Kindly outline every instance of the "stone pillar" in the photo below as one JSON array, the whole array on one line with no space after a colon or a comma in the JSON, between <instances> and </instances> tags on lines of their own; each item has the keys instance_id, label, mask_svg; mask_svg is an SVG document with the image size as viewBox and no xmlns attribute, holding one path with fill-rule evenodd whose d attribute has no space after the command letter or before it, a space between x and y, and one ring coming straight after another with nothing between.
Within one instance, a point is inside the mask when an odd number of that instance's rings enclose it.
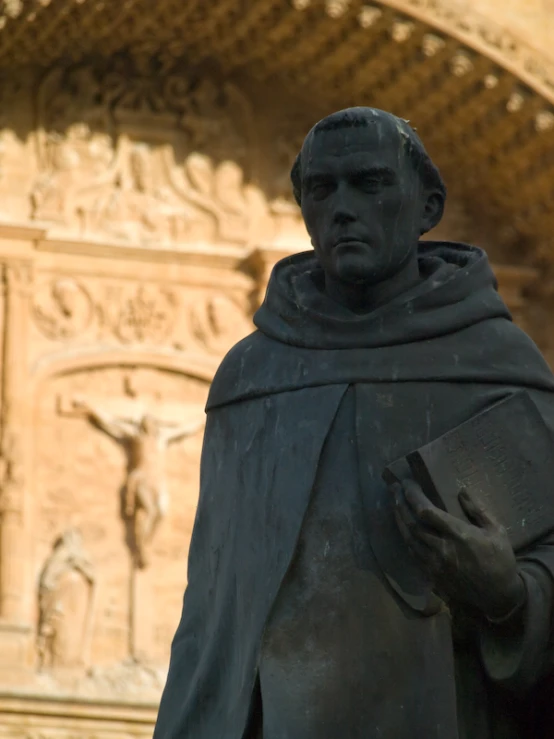
<instances>
[{"instance_id":1,"label":"stone pillar","mask_svg":"<svg viewBox=\"0 0 554 739\"><path fill-rule=\"evenodd\" d=\"M2 415L2 429L0 445L0 667L24 668L29 656L29 639L31 632L26 604L28 549L28 538L25 493L27 485L26 472L28 468L27 451L31 436L30 419L30 403L27 393L28 366L27 361L29 309L32 282L32 266L30 262L10 261L4 265L5 308L3 360Z\"/></svg>"}]
</instances>

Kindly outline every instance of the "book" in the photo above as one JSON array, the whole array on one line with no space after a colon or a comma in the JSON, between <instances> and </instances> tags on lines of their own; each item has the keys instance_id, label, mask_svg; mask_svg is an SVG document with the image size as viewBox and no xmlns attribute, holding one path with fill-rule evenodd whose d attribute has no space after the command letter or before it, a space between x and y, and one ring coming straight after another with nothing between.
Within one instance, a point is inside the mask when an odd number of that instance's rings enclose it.
<instances>
[{"instance_id":1,"label":"book","mask_svg":"<svg viewBox=\"0 0 554 739\"><path fill-rule=\"evenodd\" d=\"M476 498L497 521L505 527L514 551L522 550L554 529L554 438L527 391L519 391L492 405L442 436L388 465L383 472L383 478L388 484L414 478L434 505L459 518L468 520L459 501L459 492L463 489Z\"/></svg>"}]
</instances>

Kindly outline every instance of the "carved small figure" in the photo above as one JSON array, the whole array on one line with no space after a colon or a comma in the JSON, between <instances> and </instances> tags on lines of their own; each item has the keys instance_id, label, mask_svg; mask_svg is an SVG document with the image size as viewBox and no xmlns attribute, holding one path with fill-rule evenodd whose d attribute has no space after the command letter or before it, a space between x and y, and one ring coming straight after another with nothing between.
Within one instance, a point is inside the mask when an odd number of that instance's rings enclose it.
<instances>
[{"instance_id":1,"label":"carved small figure","mask_svg":"<svg viewBox=\"0 0 554 739\"><path fill-rule=\"evenodd\" d=\"M235 342L249 333L252 327L244 310L229 298L218 294L211 297L204 302L198 302L191 308L191 324L194 335L199 339L210 352L223 356Z\"/></svg>"},{"instance_id":2,"label":"carved small figure","mask_svg":"<svg viewBox=\"0 0 554 739\"><path fill-rule=\"evenodd\" d=\"M81 285L70 278L60 278L39 290L34 307L34 317L37 325L44 335L51 339L66 340L74 337L80 332L85 330L92 316L92 305L89 297Z\"/></svg>"},{"instance_id":3,"label":"carved small figure","mask_svg":"<svg viewBox=\"0 0 554 739\"><path fill-rule=\"evenodd\" d=\"M40 577L38 598L39 602L39 618L37 648L40 669L52 667L74 668L85 666L88 655L94 614L94 599L96 584L96 579L93 566L84 550L80 531L70 528L61 535L55 543L51 554L46 561Z\"/></svg>"},{"instance_id":4,"label":"carved small figure","mask_svg":"<svg viewBox=\"0 0 554 739\"><path fill-rule=\"evenodd\" d=\"M116 417L90 405L85 400L77 398L74 402L74 408L84 412L103 431L116 440L125 444L129 451L129 463L124 495L124 514L133 524L136 564L140 569L148 565L148 547L162 518L166 515L169 501L165 473L165 451L169 444L191 436L198 432L204 424L204 419L180 425L169 425L161 422L151 414L145 414L138 420Z\"/></svg>"}]
</instances>

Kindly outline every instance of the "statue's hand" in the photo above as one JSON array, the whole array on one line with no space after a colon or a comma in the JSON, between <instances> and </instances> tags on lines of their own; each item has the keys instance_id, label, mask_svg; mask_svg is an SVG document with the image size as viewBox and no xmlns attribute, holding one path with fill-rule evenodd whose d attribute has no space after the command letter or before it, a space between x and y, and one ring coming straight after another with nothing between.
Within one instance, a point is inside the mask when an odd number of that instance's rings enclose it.
<instances>
[{"instance_id":1,"label":"statue's hand","mask_svg":"<svg viewBox=\"0 0 554 739\"><path fill-rule=\"evenodd\" d=\"M505 529L496 522L481 504L469 496L465 490L460 492L459 501L470 522L458 519L433 505L415 481L407 480L400 485L393 486L396 504L396 517L400 530L410 549L434 583L437 593L448 602L458 603L475 608L490 619L501 619L516 610L525 603L526 593L525 586L518 572L516 559Z\"/></svg>"}]
</instances>

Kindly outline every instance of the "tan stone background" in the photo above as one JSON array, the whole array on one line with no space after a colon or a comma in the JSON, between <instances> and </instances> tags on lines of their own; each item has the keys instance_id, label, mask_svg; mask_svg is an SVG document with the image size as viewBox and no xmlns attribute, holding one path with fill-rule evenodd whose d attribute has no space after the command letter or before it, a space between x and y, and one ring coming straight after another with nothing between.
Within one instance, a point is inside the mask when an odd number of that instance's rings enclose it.
<instances>
[{"instance_id":1,"label":"tan stone background","mask_svg":"<svg viewBox=\"0 0 554 739\"><path fill-rule=\"evenodd\" d=\"M431 237L464 240L486 247L494 262L502 292L516 317L553 361L554 335L551 326L554 245L548 225L554 199L548 167L554 166L551 105L543 62L552 52L554 2L401 0L379 3L345 0L253 0L246 17L237 17L229 2L159 0L147 15L130 12L143 1L107 5L45 1L0 3L0 333L2 337L0 467L0 737L16 739L91 739L148 736L151 730L186 581L186 560L197 500L201 429L154 455L160 466L149 482L166 483L169 504L148 547L148 566L139 569L133 531L137 516L123 511L129 473L138 468L129 445L113 439L73 405L78 398L110 416L137 423L146 411L168 426L199 418L216 367L229 347L249 331L275 259L309 246L289 185L288 171L306 131L318 116L343 103L369 102L411 117L446 176L451 194L444 221ZM494 48L525 75L531 58L539 92L527 90L514 70L486 56ZM170 19L181 36L169 40ZM517 34L522 46L513 47L511 34ZM517 210L522 192L529 199Z\"/></svg>"},{"instance_id":2,"label":"tan stone background","mask_svg":"<svg viewBox=\"0 0 554 739\"><path fill-rule=\"evenodd\" d=\"M475 12L506 28L515 32L532 45L549 56L554 58L554 50L552 46L552 39L554 35L554 2L550 0L451 0L450 4L454 7L459 6L461 11L470 15Z\"/></svg>"}]
</instances>

